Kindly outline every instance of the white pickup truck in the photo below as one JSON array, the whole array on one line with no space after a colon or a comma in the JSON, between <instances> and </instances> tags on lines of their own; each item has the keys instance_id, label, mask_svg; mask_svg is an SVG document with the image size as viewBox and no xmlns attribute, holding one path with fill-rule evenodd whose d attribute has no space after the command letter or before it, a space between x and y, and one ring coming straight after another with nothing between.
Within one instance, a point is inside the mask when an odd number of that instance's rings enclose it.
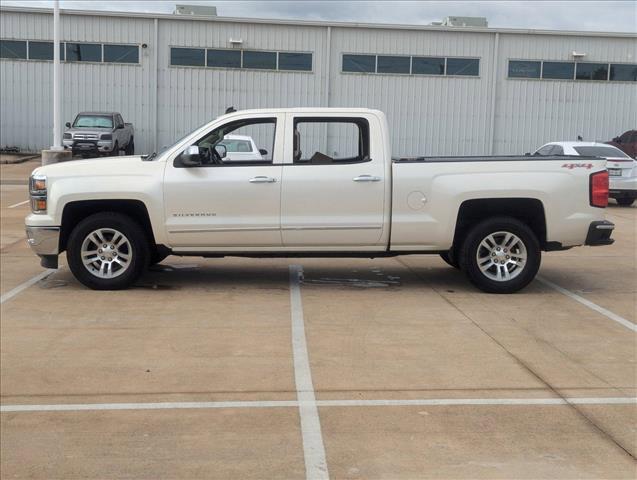
<instances>
[{"instance_id":1,"label":"white pickup truck","mask_svg":"<svg viewBox=\"0 0 637 480\"><path fill-rule=\"evenodd\" d=\"M92 289L123 289L133 284L147 266L170 255L215 257L232 256L375 257L411 254L441 254L448 263L463 270L474 285L487 292L511 294L531 282L540 267L541 251L561 250L580 245L611 245L614 225L603 217L608 198L608 175L603 158L558 156L442 157L392 158L388 126L384 113L368 109L302 109L243 110L224 115L192 132L158 154L112 158L100 162L78 161L36 168L30 179L32 213L25 219L28 242L47 268L57 268L59 254L66 250L69 267L78 280ZM252 162L225 162L224 137L230 133L251 136L270 153Z\"/></svg>"}]
</instances>

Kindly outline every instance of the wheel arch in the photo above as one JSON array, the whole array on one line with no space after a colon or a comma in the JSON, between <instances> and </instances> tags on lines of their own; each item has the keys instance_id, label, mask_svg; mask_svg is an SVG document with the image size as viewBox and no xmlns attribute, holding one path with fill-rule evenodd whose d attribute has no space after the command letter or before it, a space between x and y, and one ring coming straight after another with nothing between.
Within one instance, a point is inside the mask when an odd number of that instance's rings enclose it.
<instances>
[{"instance_id":1,"label":"wheel arch","mask_svg":"<svg viewBox=\"0 0 637 480\"><path fill-rule=\"evenodd\" d=\"M61 252L65 250L71 232L79 222L91 215L102 212L111 212L120 213L128 216L137 221L144 231L151 246L155 246L156 242L147 206L140 200L130 199L110 200L88 200L74 201L67 203L64 207L62 215L59 251Z\"/></svg>"},{"instance_id":2,"label":"wheel arch","mask_svg":"<svg viewBox=\"0 0 637 480\"><path fill-rule=\"evenodd\" d=\"M478 223L491 217L502 216L510 216L528 225L536 236L543 250L547 248L547 233L545 209L541 200L534 198L490 198L486 199L475 199L465 200L459 207L454 234L452 248L458 247L469 230Z\"/></svg>"}]
</instances>

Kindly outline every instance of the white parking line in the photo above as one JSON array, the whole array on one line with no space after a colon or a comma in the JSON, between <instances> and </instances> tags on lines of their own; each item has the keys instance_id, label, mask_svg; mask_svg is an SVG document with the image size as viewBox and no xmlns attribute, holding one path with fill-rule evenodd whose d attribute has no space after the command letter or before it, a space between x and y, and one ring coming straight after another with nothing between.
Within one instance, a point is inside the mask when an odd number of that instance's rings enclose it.
<instances>
[{"instance_id":1,"label":"white parking line","mask_svg":"<svg viewBox=\"0 0 637 480\"><path fill-rule=\"evenodd\" d=\"M41 280L47 277L56 271L55 269L48 269L44 271L16 287L0 297L0 304L2 304L14 297L23 291L36 283Z\"/></svg>"},{"instance_id":2,"label":"white parking line","mask_svg":"<svg viewBox=\"0 0 637 480\"><path fill-rule=\"evenodd\" d=\"M7 208L11 209L22 205L29 203L29 200L25 200L25 201L20 202L12 205Z\"/></svg>"},{"instance_id":3,"label":"white parking line","mask_svg":"<svg viewBox=\"0 0 637 480\"><path fill-rule=\"evenodd\" d=\"M571 397L567 398L470 398L424 399L334 400L315 400L315 405L319 407L362 407L419 406L531 406L540 405L544 406L575 405L624 405L637 404L637 397ZM233 408L288 408L301 407L302 403L298 401L234 401L190 402L115 403L28 405L0 405L0 413L33 412L62 411L79 412L77 411L150 410L177 409L210 409Z\"/></svg>"},{"instance_id":4,"label":"white parking line","mask_svg":"<svg viewBox=\"0 0 637 480\"><path fill-rule=\"evenodd\" d=\"M542 283L569 297L595 311L631 330L637 333L637 324L634 323L600 306L556 284L537 275L537 280Z\"/></svg>"},{"instance_id":5,"label":"white parking line","mask_svg":"<svg viewBox=\"0 0 637 480\"><path fill-rule=\"evenodd\" d=\"M326 459L316 399L311 374L305 332L300 286L300 279L302 275L302 267L298 265L289 265L290 301L292 327L292 335L295 381L299 409L306 473L306 479L329 479Z\"/></svg>"}]
</instances>

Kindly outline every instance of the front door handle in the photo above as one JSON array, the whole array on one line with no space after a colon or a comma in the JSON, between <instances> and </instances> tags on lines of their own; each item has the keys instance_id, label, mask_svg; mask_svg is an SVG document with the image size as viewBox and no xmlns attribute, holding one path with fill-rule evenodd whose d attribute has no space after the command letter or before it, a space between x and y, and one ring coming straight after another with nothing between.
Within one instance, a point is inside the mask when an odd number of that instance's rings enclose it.
<instances>
[{"instance_id":1,"label":"front door handle","mask_svg":"<svg viewBox=\"0 0 637 480\"><path fill-rule=\"evenodd\" d=\"M274 183L278 180L276 178L264 176L257 176L252 178L248 181L251 183Z\"/></svg>"},{"instance_id":2,"label":"front door handle","mask_svg":"<svg viewBox=\"0 0 637 480\"><path fill-rule=\"evenodd\" d=\"M377 182L381 181L381 178L377 176L367 175L361 175L354 178L353 179L354 182Z\"/></svg>"}]
</instances>

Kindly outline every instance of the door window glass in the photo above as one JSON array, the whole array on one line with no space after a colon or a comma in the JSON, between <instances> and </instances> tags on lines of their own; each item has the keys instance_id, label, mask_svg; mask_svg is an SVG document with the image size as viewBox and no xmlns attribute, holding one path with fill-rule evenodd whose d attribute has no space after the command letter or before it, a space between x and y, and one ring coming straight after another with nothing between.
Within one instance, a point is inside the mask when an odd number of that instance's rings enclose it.
<instances>
[{"instance_id":1,"label":"door window glass","mask_svg":"<svg viewBox=\"0 0 637 480\"><path fill-rule=\"evenodd\" d=\"M297 164L308 164L312 165L323 164L356 163L369 161L369 126L366 120L361 118L301 118L295 118L294 127L293 152L293 161Z\"/></svg>"}]
</instances>

